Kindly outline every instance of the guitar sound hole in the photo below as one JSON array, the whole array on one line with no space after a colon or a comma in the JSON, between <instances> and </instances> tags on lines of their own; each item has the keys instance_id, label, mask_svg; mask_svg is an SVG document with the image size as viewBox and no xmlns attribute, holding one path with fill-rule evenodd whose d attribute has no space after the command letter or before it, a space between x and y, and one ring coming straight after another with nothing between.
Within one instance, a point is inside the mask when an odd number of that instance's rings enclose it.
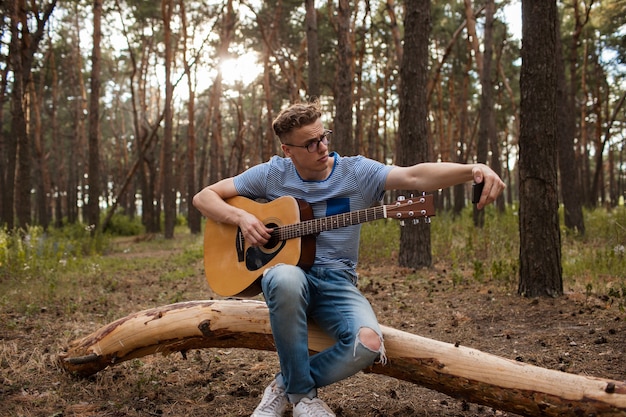
<instances>
[{"instance_id":1,"label":"guitar sound hole","mask_svg":"<svg viewBox=\"0 0 626 417\"><path fill-rule=\"evenodd\" d=\"M262 247L266 249L271 249L277 246L279 243L278 233L272 233L270 238L267 243ZM270 224L266 224L266 227L275 229L279 226L278 225L274 223L268 223Z\"/></svg>"}]
</instances>

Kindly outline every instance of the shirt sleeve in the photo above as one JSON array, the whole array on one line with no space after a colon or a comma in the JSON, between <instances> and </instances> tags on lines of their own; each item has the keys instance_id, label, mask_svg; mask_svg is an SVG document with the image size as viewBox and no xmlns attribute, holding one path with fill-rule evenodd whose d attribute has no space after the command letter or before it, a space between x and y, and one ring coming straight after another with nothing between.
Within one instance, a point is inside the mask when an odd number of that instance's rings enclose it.
<instances>
[{"instance_id":1,"label":"shirt sleeve","mask_svg":"<svg viewBox=\"0 0 626 417\"><path fill-rule=\"evenodd\" d=\"M369 201L373 204L381 201L385 192L385 185L387 177L393 166L383 164L377 161L365 157L361 157L355 167L355 175L361 191L362 191L364 200Z\"/></svg>"},{"instance_id":2,"label":"shirt sleeve","mask_svg":"<svg viewBox=\"0 0 626 417\"><path fill-rule=\"evenodd\" d=\"M235 187L239 195L252 199L267 198L267 180L270 168L270 162L266 162L254 166L233 178Z\"/></svg>"}]
</instances>

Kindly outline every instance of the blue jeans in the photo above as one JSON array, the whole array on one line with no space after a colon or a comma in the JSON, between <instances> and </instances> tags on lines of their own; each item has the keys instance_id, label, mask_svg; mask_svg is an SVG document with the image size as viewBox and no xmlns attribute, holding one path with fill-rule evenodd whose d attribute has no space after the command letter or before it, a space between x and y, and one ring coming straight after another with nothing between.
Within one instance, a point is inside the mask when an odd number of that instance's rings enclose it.
<instances>
[{"instance_id":1,"label":"blue jeans","mask_svg":"<svg viewBox=\"0 0 626 417\"><path fill-rule=\"evenodd\" d=\"M281 372L277 379L279 385L286 389L290 402L295 403L305 397L314 398L317 393L316 389L333 383L348 377L371 365L380 356L382 361L386 360L380 327L369 302L356 287L356 277L345 271L320 268L313 268L306 272L296 266L282 264L266 270L261 282L263 292L269 309L271 326L276 347L279 357ZM308 342L308 319L312 320L337 342L333 346L309 357ZM358 335L361 328L370 328L378 334L381 342L379 351L372 351L360 341Z\"/></svg>"}]
</instances>

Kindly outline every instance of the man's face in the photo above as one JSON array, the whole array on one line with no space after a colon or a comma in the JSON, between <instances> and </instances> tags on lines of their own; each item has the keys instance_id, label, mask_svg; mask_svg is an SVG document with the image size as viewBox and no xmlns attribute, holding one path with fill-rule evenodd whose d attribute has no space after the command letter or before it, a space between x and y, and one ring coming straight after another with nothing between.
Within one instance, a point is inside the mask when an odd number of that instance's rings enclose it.
<instances>
[{"instance_id":1,"label":"man's face","mask_svg":"<svg viewBox=\"0 0 626 417\"><path fill-rule=\"evenodd\" d=\"M287 137L281 147L286 156L292 159L301 177L306 180L320 180L326 178L332 168L332 161L329 161L328 131L326 131L320 119L313 123L294 130Z\"/></svg>"}]
</instances>

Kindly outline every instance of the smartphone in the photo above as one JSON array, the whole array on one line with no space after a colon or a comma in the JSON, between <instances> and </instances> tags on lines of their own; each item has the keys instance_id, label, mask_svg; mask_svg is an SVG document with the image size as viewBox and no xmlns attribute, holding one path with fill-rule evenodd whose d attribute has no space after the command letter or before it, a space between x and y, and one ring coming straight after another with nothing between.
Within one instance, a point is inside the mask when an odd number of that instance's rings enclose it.
<instances>
[{"instance_id":1,"label":"smartphone","mask_svg":"<svg viewBox=\"0 0 626 417\"><path fill-rule=\"evenodd\" d=\"M473 183L472 188L472 202L473 204L477 204L480 199L484 186L484 179L483 182L479 183Z\"/></svg>"}]
</instances>

